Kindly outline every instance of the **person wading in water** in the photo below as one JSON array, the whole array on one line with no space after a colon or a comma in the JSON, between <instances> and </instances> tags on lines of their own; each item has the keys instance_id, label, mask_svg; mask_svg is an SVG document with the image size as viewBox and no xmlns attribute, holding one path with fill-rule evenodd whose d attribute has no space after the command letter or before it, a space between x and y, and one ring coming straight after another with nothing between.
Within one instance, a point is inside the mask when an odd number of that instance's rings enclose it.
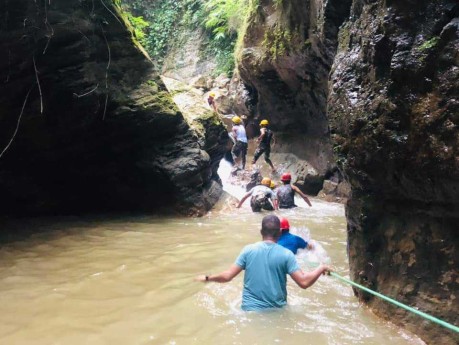
<instances>
[{"instance_id":1,"label":"person wading in water","mask_svg":"<svg viewBox=\"0 0 459 345\"><path fill-rule=\"evenodd\" d=\"M273 142L273 147L275 143L273 132L269 129L267 127L269 124L268 120L265 119L260 122L260 136L257 138L258 146L256 150L252 162L253 166L263 153L264 157L266 163L268 163L274 173L276 171L270 158L271 146L271 142Z\"/></svg>"},{"instance_id":2,"label":"person wading in water","mask_svg":"<svg viewBox=\"0 0 459 345\"><path fill-rule=\"evenodd\" d=\"M200 275L195 279L202 282L212 282L225 283L230 281L243 270L245 270L241 309L245 311L258 311L273 308L281 308L287 304L287 294L286 283L288 274L300 288L305 289L313 285L321 275L330 272L330 268L325 265L321 265L311 272L303 272L300 268L293 253L289 250L276 243L281 234L279 218L273 215L268 215L263 218L261 226L262 241L246 246L241 252L235 263L225 271L215 275Z\"/></svg>"},{"instance_id":3,"label":"person wading in water","mask_svg":"<svg viewBox=\"0 0 459 345\"><path fill-rule=\"evenodd\" d=\"M297 254L298 249L313 249L313 245L307 242L299 236L291 234L289 230L290 230L290 226L289 221L285 218L280 218L280 226L282 233L277 243L285 248L290 250L293 254Z\"/></svg>"},{"instance_id":4,"label":"person wading in water","mask_svg":"<svg viewBox=\"0 0 459 345\"><path fill-rule=\"evenodd\" d=\"M297 192L309 206L312 207L312 205L307 196L303 193L301 191L297 186L291 185L291 173L285 173L281 176L281 180L283 184L276 189L276 192L279 204L279 208L293 208L298 206L294 202L294 196Z\"/></svg>"},{"instance_id":5,"label":"person wading in water","mask_svg":"<svg viewBox=\"0 0 459 345\"><path fill-rule=\"evenodd\" d=\"M271 183L271 179L267 178L263 178L260 185L254 187L247 193L243 197L239 203L236 207L239 209L247 198L251 197L251 202L250 204L253 212L260 212L262 209L271 211L273 210L277 210L278 208L276 195L270 187Z\"/></svg>"},{"instance_id":6,"label":"person wading in water","mask_svg":"<svg viewBox=\"0 0 459 345\"><path fill-rule=\"evenodd\" d=\"M239 156L241 156L242 170L245 170L248 142L245 128L242 122L242 119L238 116L233 116L232 121L233 125L231 133L234 139L234 143L233 147L231 151L234 162L234 169L238 169L236 161Z\"/></svg>"}]
</instances>

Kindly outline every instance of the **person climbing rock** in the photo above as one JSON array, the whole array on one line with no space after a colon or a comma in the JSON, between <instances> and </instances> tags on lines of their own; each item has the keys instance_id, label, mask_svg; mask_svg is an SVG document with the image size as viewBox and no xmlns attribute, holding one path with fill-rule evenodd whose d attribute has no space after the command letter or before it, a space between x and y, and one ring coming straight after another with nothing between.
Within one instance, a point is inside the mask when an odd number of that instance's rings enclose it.
<instances>
[{"instance_id":1,"label":"person climbing rock","mask_svg":"<svg viewBox=\"0 0 459 345\"><path fill-rule=\"evenodd\" d=\"M248 143L247 137L244 125L243 126L242 119L238 116L233 116L232 121L233 125L231 133L234 139L234 143L233 147L231 151L234 162L235 169L237 169L237 159L241 155L242 170L246 169L245 168Z\"/></svg>"},{"instance_id":2,"label":"person climbing rock","mask_svg":"<svg viewBox=\"0 0 459 345\"><path fill-rule=\"evenodd\" d=\"M279 203L279 208L293 208L298 206L294 202L294 196L297 192L309 206L312 207L312 205L308 198L297 186L291 185L291 178L292 178L290 173L284 173L281 177L281 182L284 184L277 188L276 192Z\"/></svg>"},{"instance_id":3,"label":"person climbing rock","mask_svg":"<svg viewBox=\"0 0 459 345\"><path fill-rule=\"evenodd\" d=\"M305 289L313 285L321 275L331 272L327 265L321 265L311 272L303 272L300 268L293 253L276 243L280 236L280 219L274 215L267 215L262 220L261 229L262 241L248 245L242 250L235 263L225 271L215 275L201 275L196 278L196 281L225 283L230 281L245 269L241 309L245 311L258 311L273 308L281 308L287 304L287 294L286 283L288 274L300 288Z\"/></svg>"},{"instance_id":4,"label":"person climbing rock","mask_svg":"<svg viewBox=\"0 0 459 345\"><path fill-rule=\"evenodd\" d=\"M313 245L307 242L302 238L300 236L294 235L290 233L290 226L289 221L285 218L280 218L280 228L282 233L277 243L282 246L290 250L293 254L297 254L298 249L313 249Z\"/></svg>"},{"instance_id":5,"label":"person climbing rock","mask_svg":"<svg viewBox=\"0 0 459 345\"><path fill-rule=\"evenodd\" d=\"M208 101L209 106L217 113L218 113L218 111L215 99L216 95L216 93L212 91L211 91L208 96L207 103Z\"/></svg>"},{"instance_id":6,"label":"person climbing rock","mask_svg":"<svg viewBox=\"0 0 459 345\"><path fill-rule=\"evenodd\" d=\"M275 193L270 189L271 179L269 178L263 178L260 185L254 187L247 193L243 197L236 207L239 208L241 207L245 200L251 197L251 201L250 204L253 212L260 212L262 209L271 211L276 209L278 209L277 200Z\"/></svg>"},{"instance_id":7,"label":"person climbing rock","mask_svg":"<svg viewBox=\"0 0 459 345\"><path fill-rule=\"evenodd\" d=\"M257 139L258 146L256 150L252 161L252 165L255 164L262 154L264 154L264 158L266 163L268 163L274 173L276 171L270 158L271 146L271 141L275 145L275 139L272 131L267 128L269 124L268 120L265 119L260 122L260 135Z\"/></svg>"}]
</instances>

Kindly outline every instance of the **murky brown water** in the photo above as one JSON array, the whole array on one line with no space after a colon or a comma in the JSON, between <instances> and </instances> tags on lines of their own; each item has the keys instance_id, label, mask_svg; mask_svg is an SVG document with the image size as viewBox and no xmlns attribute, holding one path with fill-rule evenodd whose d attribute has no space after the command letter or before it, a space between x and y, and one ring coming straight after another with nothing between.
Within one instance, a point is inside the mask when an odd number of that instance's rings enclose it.
<instances>
[{"instance_id":1,"label":"murky brown water","mask_svg":"<svg viewBox=\"0 0 459 345\"><path fill-rule=\"evenodd\" d=\"M233 214L212 214L201 219L180 219L145 217L134 217L119 219L82 219L76 218L45 220L16 224L17 228L41 229L41 233L19 240L11 240L0 248L0 344L7 344L297 344L421 344L418 340L395 327L375 317L357 302L350 288L331 277L323 277L310 289L302 290L289 281L289 306L283 310L265 313L245 313L240 310L242 274L229 284L204 284L193 281L196 274L217 272L229 267L245 244L259 240L259 226L262 215L254 214L246 207ZM313 200L314 208L283 212L303 236L309 234L320 244L315 252L298 256L301 265L306 266L307 262L326 258L327 253L338 272L346 275L347 270L344 215L342 206Z\"/></svg>"}]
</instances>

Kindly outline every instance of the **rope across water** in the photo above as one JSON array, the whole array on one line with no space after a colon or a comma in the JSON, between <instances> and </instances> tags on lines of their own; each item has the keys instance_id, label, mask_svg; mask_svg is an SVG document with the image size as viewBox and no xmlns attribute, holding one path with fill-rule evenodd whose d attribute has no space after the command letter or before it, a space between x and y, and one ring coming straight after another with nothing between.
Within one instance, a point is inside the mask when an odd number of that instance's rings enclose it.
<instances>
[{"instance_id":1,"label":"rope across water","mask_svg":"<svg viewBox=\"0 0 459 345\"><path fill-rule=\"evenodd\" d=\"M440 319L425 313L418 310L377 292L370 289L346 278L345 278L334 272L330 272L330 275L338 279L339 280L358 288L380 298L395 305L424 318L435 323L458 333L459 333L459 327L456 326Z\"/></svg>"}]
</instances>

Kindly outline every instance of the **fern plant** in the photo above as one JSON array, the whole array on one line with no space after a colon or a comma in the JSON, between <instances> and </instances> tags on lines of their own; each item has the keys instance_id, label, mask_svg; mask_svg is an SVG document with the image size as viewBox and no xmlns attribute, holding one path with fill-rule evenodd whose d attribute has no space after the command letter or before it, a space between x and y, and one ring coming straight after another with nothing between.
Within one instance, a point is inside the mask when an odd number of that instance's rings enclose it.
<instances>
[{"instance_id":1,"label":"fern plant","mask_svg":"<svg viewBox=\"0 0 459 345\"><path fill-rule=\"evenodd\" d=\"M205 6L207 13L207 17L205 21L205 28L212 30L215 39L222 39L228 36L233 36L237 34L237 30L241 25L245 16L246 10L248 6L248 0L209 0Z\"/></svg>"}]
</instances>

